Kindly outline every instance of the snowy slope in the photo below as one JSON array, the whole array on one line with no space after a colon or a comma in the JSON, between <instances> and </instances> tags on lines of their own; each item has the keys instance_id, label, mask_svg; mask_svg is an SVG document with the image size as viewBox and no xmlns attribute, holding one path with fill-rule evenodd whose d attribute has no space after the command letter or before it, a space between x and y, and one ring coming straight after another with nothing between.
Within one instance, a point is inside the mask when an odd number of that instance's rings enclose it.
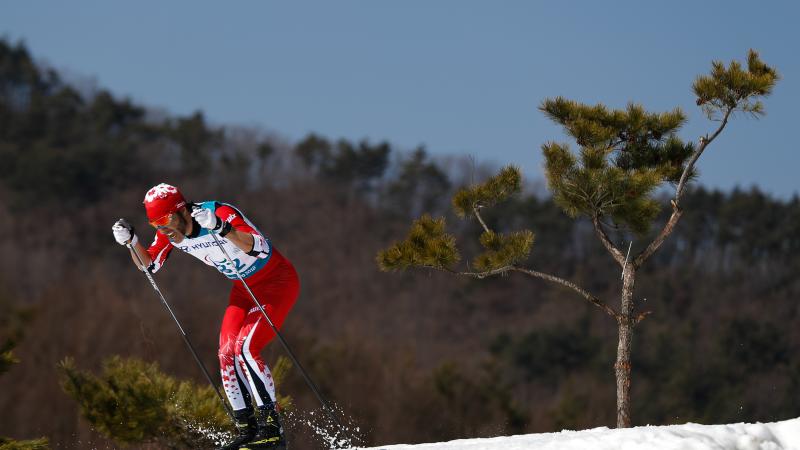
<instances>
[{"instance_id":1,"label":"snowy slope","mask_svg":"<svg viewBox=\"0 0 800 450\"><path fill-rule=\"evenodd\" d=\"M563 431L559 433L537 434L480 439L460 440L438 443L411 445L394 445L375 447L374 450L640 450L800 450L800 418L781 422L762 424L703 425L691 424L655 427L651 426L626 429L614 429L602 428L580 431Z\"/></svg>"}]
</instances>

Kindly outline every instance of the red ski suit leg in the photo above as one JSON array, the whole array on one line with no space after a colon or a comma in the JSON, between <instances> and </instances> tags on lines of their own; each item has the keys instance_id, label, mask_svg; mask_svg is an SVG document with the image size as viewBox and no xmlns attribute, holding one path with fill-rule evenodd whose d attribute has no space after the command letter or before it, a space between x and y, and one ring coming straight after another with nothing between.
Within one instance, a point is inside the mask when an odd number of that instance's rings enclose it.
<instances>
[{"instance_id":1,"label":"red ski suit leg","mask_svg":"<svg viewBox=\"0 0 800 450\"><path fill-rule=\"evenodd\" d=\"M229 305L226 309L221 328L220 335L219 357L224 389L234 410L249 408L253 397L258 407L275 401L275 389L271 374L259 353L275 336L275 333L240 281L236 280L231 291ZM280 329L299 294L299 279L291 263L274 250L270 262L258 272L245 280L275 326Z\"/></svg>"}]
</instances>

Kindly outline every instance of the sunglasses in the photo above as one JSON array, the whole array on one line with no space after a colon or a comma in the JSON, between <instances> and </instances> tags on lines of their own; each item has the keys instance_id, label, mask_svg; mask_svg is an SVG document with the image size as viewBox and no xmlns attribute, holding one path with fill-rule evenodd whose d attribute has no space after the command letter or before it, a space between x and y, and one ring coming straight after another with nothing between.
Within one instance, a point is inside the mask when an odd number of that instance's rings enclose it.
<instances>
[{"instance_id":1,"label":"sunglasses","mask_svg":"<svg viewBox=\"0 0 800 450\"><path fill-rule=\"evenodd\" d=\"M167 225L172 221L173 215L175 213L171 213L156 219L149 222L153 227L157 228L161 228Z\"/></svg>"}]
</instances>

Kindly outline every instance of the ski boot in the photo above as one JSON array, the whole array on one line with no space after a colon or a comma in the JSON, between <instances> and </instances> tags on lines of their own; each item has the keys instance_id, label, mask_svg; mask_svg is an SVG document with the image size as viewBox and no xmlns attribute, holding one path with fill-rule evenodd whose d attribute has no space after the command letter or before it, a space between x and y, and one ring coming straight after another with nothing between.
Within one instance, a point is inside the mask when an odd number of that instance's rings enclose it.
<instances>
[{"instance_id":1,"label":"ski boot","mask_svg":"<svg viewBox=\"0 0 800 450\"><path fill-rule=\"evenodd\" d=\"M284 435L283 428L280 423L278 413L273 405L259 407L259 415L257 419L257 430L254 437L248 442L240 447L240 450L252 450L261 449L282 450L286 450L286 443Z\"/></svg>"},{"instance_id":2,"label":"ski boot","mask_svg":"<svg viewBox=\"0 0 800 450\"><path fill-rule=\"evenodd\" d=\"M243 409L245 410L234 411L235 426L237 430L237 434L232 441L222 446L217 450L237 450L243 445L252 440L256 434L257 430L257 423L252 409Z\"/></svg>"}]
</instances>

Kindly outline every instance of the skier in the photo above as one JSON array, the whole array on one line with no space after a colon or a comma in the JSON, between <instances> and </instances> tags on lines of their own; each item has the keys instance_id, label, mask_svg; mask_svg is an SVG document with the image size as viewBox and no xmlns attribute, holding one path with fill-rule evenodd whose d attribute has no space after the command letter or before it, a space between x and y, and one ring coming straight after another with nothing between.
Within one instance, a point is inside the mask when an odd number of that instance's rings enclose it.
<instances>
[{"instance_id":1,"label":"skier","mask_svg":"<svg viewBox=\"0 0 800 450\"><path fill-rule=\"evenodd\" d=\"M234 282L222 322L219 341L219 360L224 390L231 405L238 435L222 449L237 449L241 447L280 449L285 448L285 440L276 409L275 387L269 370L260 355L262 348L274 338L275 334L251 298L221 249L218 249L211 233L216 233L222 245L275 326L280 328L299 295L299 279L292 264L275 249L267 238L233 205L214 201L188 203L176 187L162 183L149 190L145 195L144 204L149 222L156 230L153 243L147 249L140 243L133 227L124 219L118 220L112 227L113 234L119 245L131 245L152 274L160 269L173 248L177 248L214 267ZM138 266L136 255L131 254L134 262ZM251 400L256 402L257 417Z\"/></svg>"}]
</instances>

